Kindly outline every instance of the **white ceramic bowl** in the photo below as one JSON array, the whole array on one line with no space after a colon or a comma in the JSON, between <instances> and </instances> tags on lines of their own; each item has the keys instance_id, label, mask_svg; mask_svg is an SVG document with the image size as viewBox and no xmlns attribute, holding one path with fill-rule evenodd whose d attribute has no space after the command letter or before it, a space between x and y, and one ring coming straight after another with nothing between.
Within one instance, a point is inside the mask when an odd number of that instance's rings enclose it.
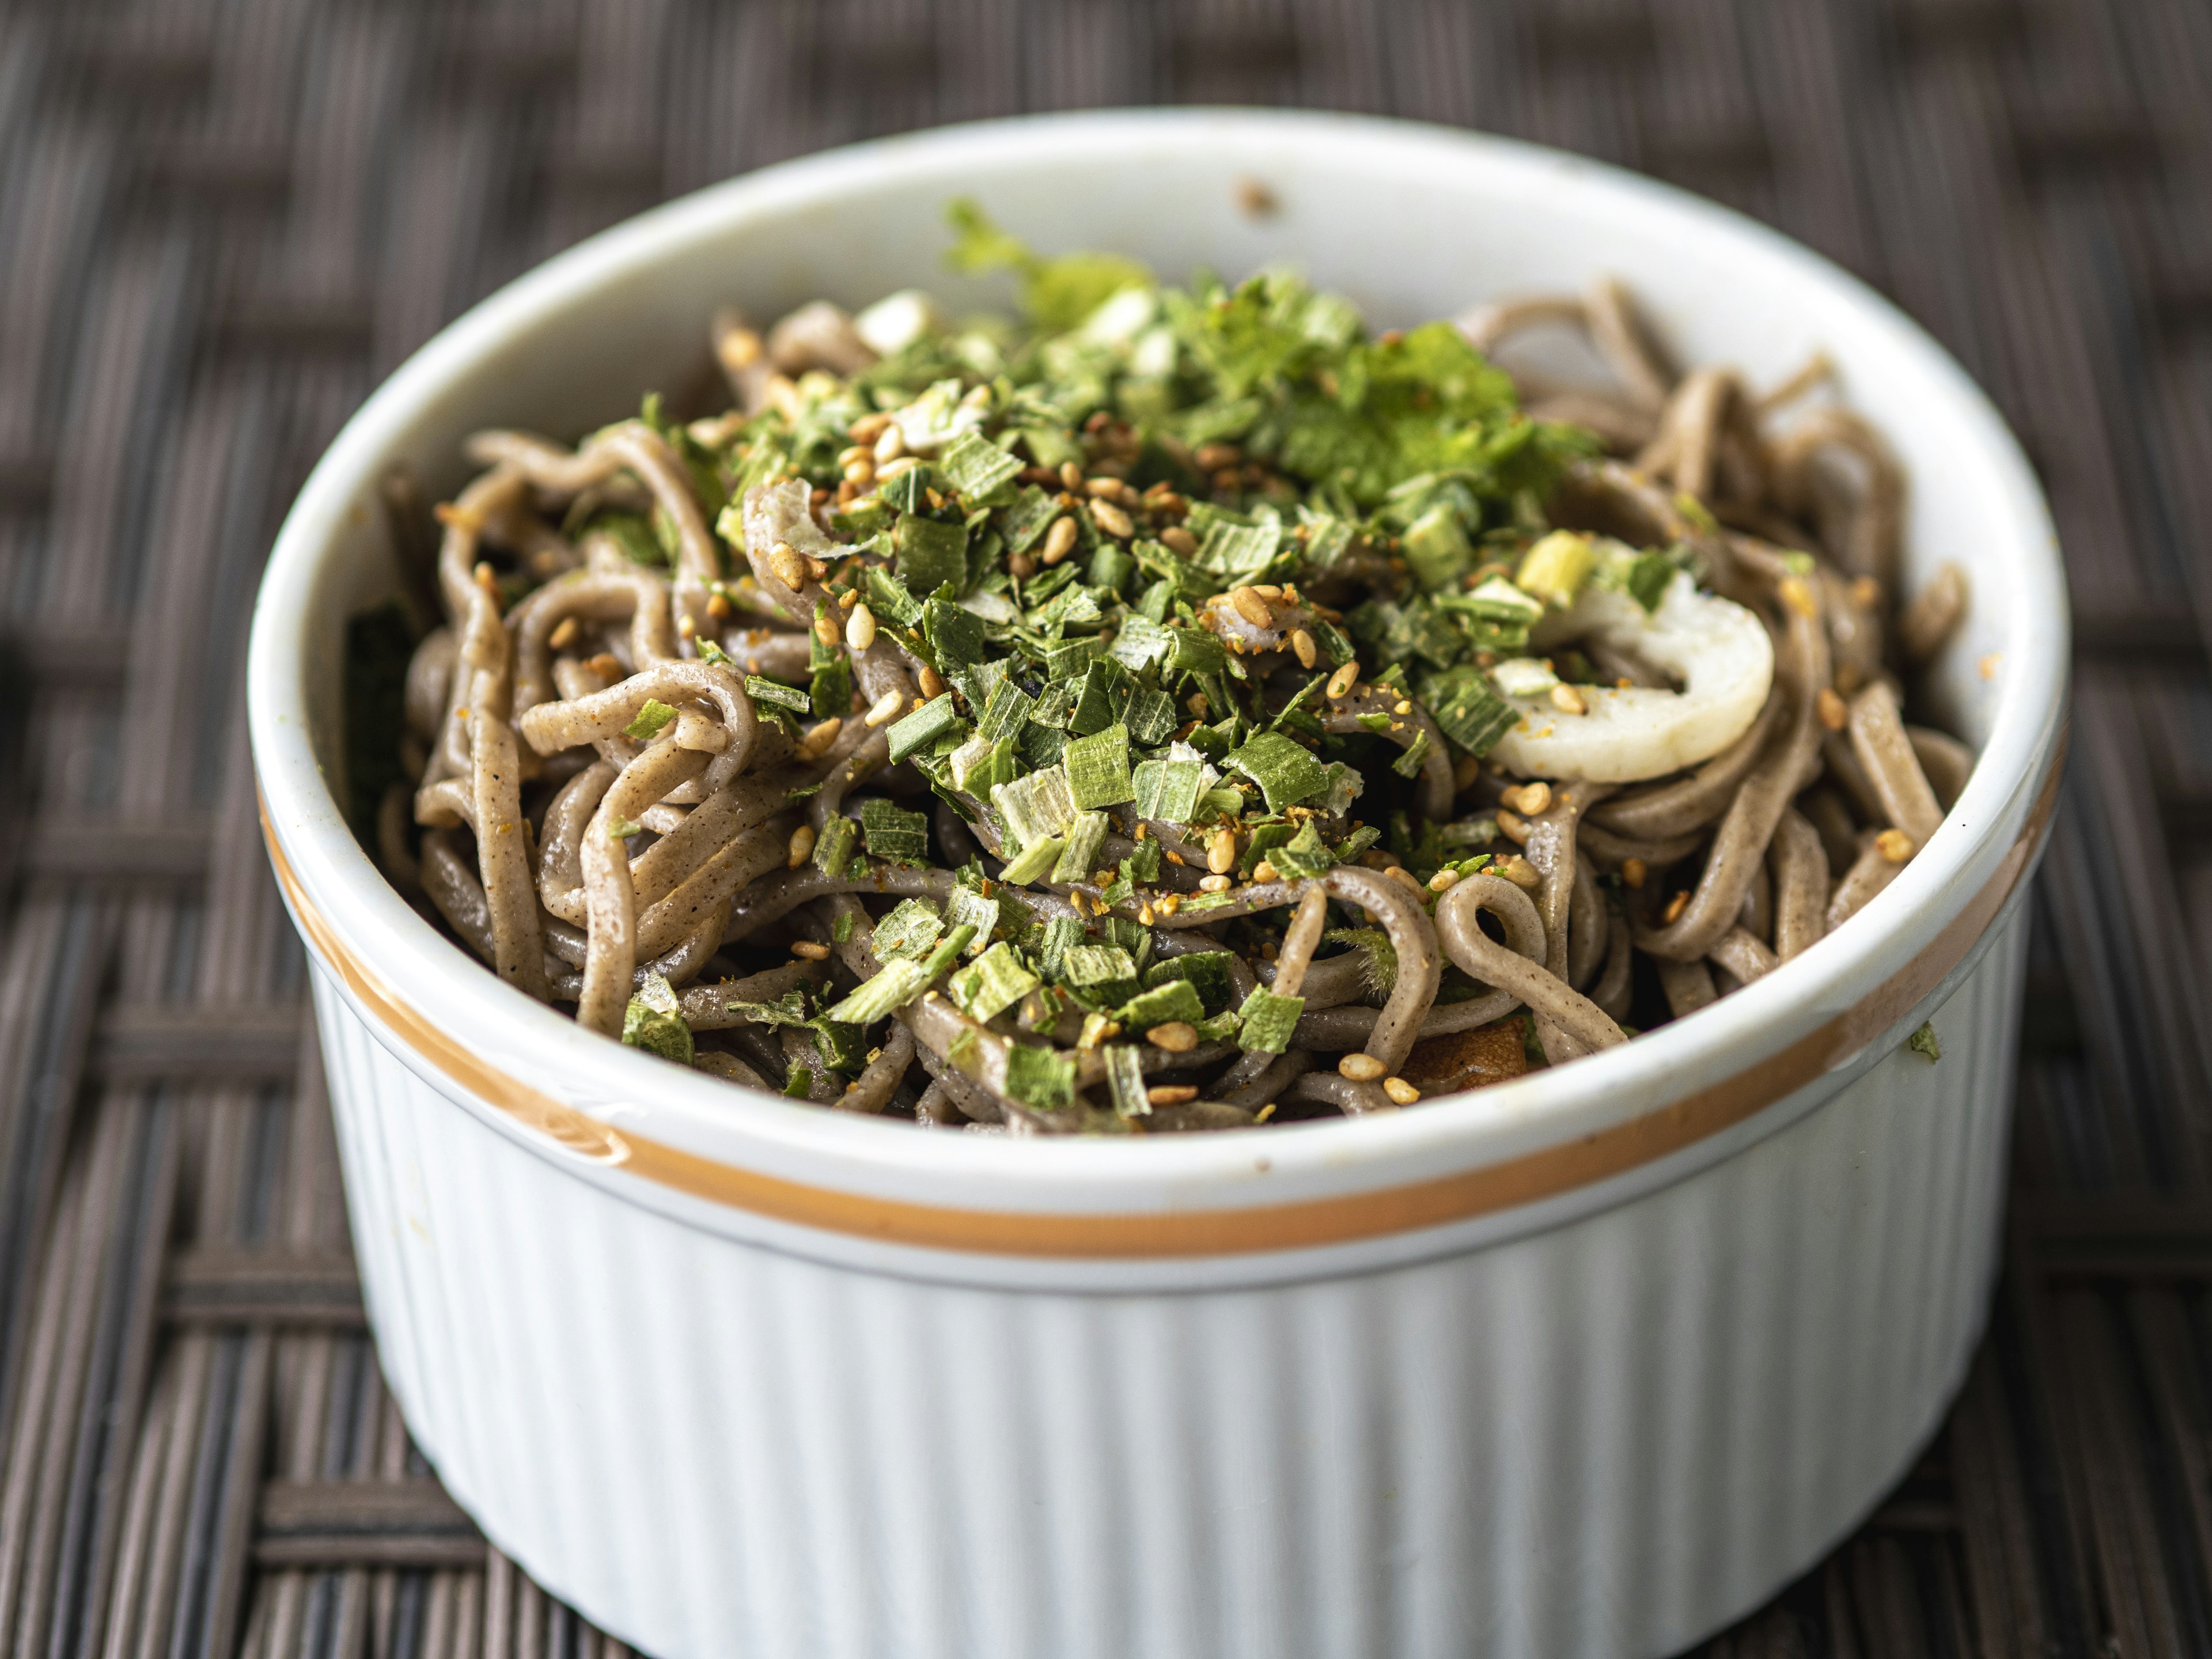
<instances>
[{"instance_id":1,"label":"white ceramic bowl","mask_svg":"<svg viewBox=\"0 0 2212 1659\"><path fill-rule=\"evenodd\" d=\"M2068 629L2059 558L2036 486L1996 415L1947 356L1874 294L1797 246L1714 206L1577 158L1452 131L1325 115L1188 112L1034 118L895 139L764 171L647 214L557 258L481 305L418 353L361 410L313 474L284 527L259 596L249 663L252 732L273 862L308 946L361 1266L386 1370L418 1441L495 1541L594 1620L666 1659L745 1656L1646 1655L1678 1648L1757 1604L1865 1514L1934 1429L1978 1337L1996 1260L2029 872L2040 848L2063 743ZM751 1096L609 1043L511 990L416 919L356 847L324 781L337 757L342 620L394 584L374 486L393 461L451 490L465 432L507 422L573 435L692 368L716 304L766 315L821 294L852 305L917 282L963 305L1004 297L942 270L942 203L969 192L1039 246L1122 249L1171 275L1293 259L1386 325L1451 313L1481 298L1623 274L1687 361L1728 361L1768 382L1826 348L1849 395L1912 459L1909 564L1917 579L1953 557L1972 572L1972 611L1931 678L1944 716L1983 748L1966 794L1916 861L1845 930L1705 1012L1583 1063L1377 1120L1109 1145L939 1134ZM1231 206L1241 179L1263 180L1280 210L1256 219ZM1941 1063L1899 1048L1932 1018Z\"/></svg>"}]
</instances>

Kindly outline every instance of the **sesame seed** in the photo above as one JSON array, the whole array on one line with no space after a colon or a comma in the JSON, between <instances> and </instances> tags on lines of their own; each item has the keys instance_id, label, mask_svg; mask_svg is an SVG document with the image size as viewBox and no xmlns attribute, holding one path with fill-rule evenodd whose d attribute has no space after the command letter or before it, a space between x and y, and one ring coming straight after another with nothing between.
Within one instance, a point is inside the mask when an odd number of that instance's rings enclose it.
<instances>
[{"instance_id":1,"label":"sesame seed","mask_svg":"<svg viewBox=\"0 0 2212 1659\"><path fill-rule=\"evenodd\" d=\"M816 832L811 824L801 824L792 832L787 846L787 867L795 870L802 866L811 854L816 842Z\"/></svg>"},{"instance_id":2,"label":"sesame seed","mask_svg":"<svg viewBox=\"0 0 2212 1659\"><path fill-rule=\"evenodd\" d=\"M1644 861L1639 858L1631 857L1623 860L1620 872L1624 884L1631 889L1641 889L1644 884L1648 872Z\"/></svg>"},{"instance_id":3,"label":"sesame seed","mask_svg":"<svg viewBox=\"0 0 2212 1659\"><path fill-rule=\"evenodd\" d=\"M1421 1091L1401 1078L1393 1076L1383 1079L1382 1086L1385 1093L1395 1103L1402 1106L1416 1103L1421 1097Z\"/></svg>"},{"instance_id":4,"label":"sesame seed","mask_svg":"<svg viewBox=\"0 0 2212 1659\"><path fill-rule=\"evenodd\" d=\"M802 939L793 941L790 946L791 954L804 959L817 962L827 960L831 954L830 946L817 942Z\"/></svg>"},{"instance_id":5,"label":"sesame seed","mask_svg":"<svg viewBox=\"0 0 2212 1659\"><path fill-rule=\"evenodd\" d=\"M1355 1051L1342 1055L1337 1064L1338 1073L1348 1079L1358 1082L1376 1081L1384 1074L1385 1067L1381 1060L1363 1052Z\"/></svg>"},{"instance_id":6,"label":"sesame seed","mask_svg":"<svg viewBox=\"0 0 2212 1659\"><path fill-rule=\"evenodd\" d=\"M901 711L902 694L896 689L884 693L869 709L864 718L866 724L872 727L880 727L898 716Z\"/></svg>"},{"instance_id":7,"label":"sesame seed","mask_svg":"<svg viewBox=\"0 0 2212 1659\"><path fill-rule=\"evenodd\" d=\"M1891 864L1901 864L1910 860L1917 850L1916 844L1911 837L1901 830L1892 828L1882 830L1875 839L1875 846L1883 859Z\"/></svg>"}]
</instances>

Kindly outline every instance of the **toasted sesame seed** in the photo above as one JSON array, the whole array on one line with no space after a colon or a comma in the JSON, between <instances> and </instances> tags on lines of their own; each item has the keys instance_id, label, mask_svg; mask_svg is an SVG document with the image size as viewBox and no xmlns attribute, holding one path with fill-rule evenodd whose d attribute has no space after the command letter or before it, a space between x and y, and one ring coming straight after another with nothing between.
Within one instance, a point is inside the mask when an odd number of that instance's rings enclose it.
<instances>
[{"instance_id":1,"label":"toasted sesame seed","mask_svg":"<svg viewBox=\"0 0 2212 1659\"><path fill-rule=\"evenodd\" d=\"M1678 921L1686 909L1690 898L1690 892L1686 889L1677 891L1669 900L1662 914L1662 922L1670 926Z\"/></svg>"},{"instance_id":2,"label":"toasted sesame seed","mask_svg":"<svg viewBox=\"0 0 2212 1659\"><path fill-rule=\"evenodd\" d=\"M1317 662L1317 648L1312 635L1305 629L1302 628L1292 630L1290 638L1291 645L1302 668L1311 671Z\"/></svg>"},{"instance_id":3,"label":"toasted sesame seed","mask_svg":"<svg viewBox=\"0 0 2212 1659\"><path fill-rule=\"evenodd\" d=\"M1431 877L1427 884L1431 890L1440 893L1447 891L1461 879L1459 871L1448 867L1437 871Z\"/></svg>"},{"instance_id":4,"label":"toasted sesame seed","mask_svg":"<svg viewBox=\"0 0 2212 1659\"><path fill-rule=\"evenodd\" d=\"M1255 865L1253 872L1253 879L1256 882L1272 882L1280 878L1280 873L1270 861L1263 859Z\"/></svg>"},{"instance_id":5,"label":"toasted sesame seed","mask_svg":"<svg viewBox=\"0 0 2212 1659\"><path fill-rule=\"evenodd\" d=\"M787 844L787 867L795 870L802 866L812 853L816 840L816 832L811 825L803 823L793 831Z\"/></svg>"},{"instance_id":6,"label":"toasted sesame seed","mask_svg":"<svg viewBox=\"0 0 2212 1659\"><path fill-rule=\"evenodd\" d=\"M1197 538L1187 529L1178 526L1167 528L1160 533L1159 540L1180 556L1189 557L1196 552L1198 546Z\"/></svg>"},{"instance_id":7,"label":"toasted sesame seed","mask_svg":"<svg viewBox=\"0 0 2212 1659\"><path fill-rule=\"evenodd\" d=\"M885 692L869 709L864 718L866 724L872 727L880 727L899 715L902 700L901 693L895 689Z\"/></svg>"},{"instance_id":8,"label":"toasted sesame seed","mask_svg":"<svg viewBox=\"0 0 2212 1659\"><path fill-rule=\"evenodd\" d=\"M813 633L822 645L832 648L838 643L839 631L836 620L829 614L818 615L813 624Z\"/></svg>"},{"instance_id":9,"label":"toasted sesame seed","mask_svg":"<svg viewBox=\"0 0 2212 1659\"><path fill-rule=\"evenodd\" d=\"M1386 1068L1381 1060L1364 1052L1355 1051L1342 1054L1337 1064L1337 1070L1340 1075L1352 1081L1364 1082L1378 1080L1384 1073Z\"/></svg>"},{"instance_id":10,"label":"toasted sesame seed","mask_svg":"<svg viewBox=\"0 0 2212 1659\"><path fill-rule=\"evenodd\" d=\"M865 486L873 482L875 477L874 464L872 456L864 454L845 466L842 471L843 482L858 486Z\"/></svg>"},{"instance_id":11,"label":"toasted sesame seed","mask_svg":"<svg viewBox=\"0 0 2212 1659\"><path fill-rule=\"evenodd\" d=\"M1533 890L1541 885L1541 876L1527 859L1514 854L1500 861L1495 867L1495 872L1526 890Z\"/></svg>"},{"instance_id":12,"label":"toasted sesame seed","mask_svg":"<svg viewBox=\"0 0 2212 1659\"><path fill-rule=\"evenodd\" d=\"M548 644L554 651L563 651L574 642L580 630L578 620L574 616L563 618L549 636Z\"/></svg>"},{"instance_id":13,"label":"toasted sesame seed","mask_svg":"<svg viewBox=\"0 0 2212 1659\"><path fill-rule=\"evenodd\" d=\"M1587 704L1582 695L1574 686L1563 683L1552 686L1549 699L1556 709L1565 714L1579 715L1587 714Z\"/></svg>"},{"instance_id":14,"label":"toasted sesame seed","mask_svg":"<svg viewBox=\"0 0 2212 1659\"><path fill-rule=\"evenodd\" d=\"M1551 804L1552 793L1548 783L1540 780L1528 782L1516 788L1509 788L1502 792L1502 798L1507 805L1525 816L1537 816L1547 811Z\"/></svg>"},{"instance_id":15,"label":"toasted sesame seed","mask_svg":"<svg viewBox=\"0 0 2212 1659\"><path fill-rule=\"evenodd\" d=\"M1642 889L1647 878L1647 866L1643 860L1632 856L1623 860L1620 872L1623 883L1631 889Z\"/></svg>"},{"instance_id":16,"label":"toasted sesame seed","mask_svg":"<svg viewBox=\"0 0 2212 1659\"><path fill-rule=\"evenodd\" d=\"M811 728L806 734L802 747L808 755L818 755L825 750L834 743L842 726L842 717L832 715Z\"/></svg>"},{"instance_id":17,"label":"toasted sesame seed","mask_svg":"<svg viewBox=\"0 0 2212 1659\"><path fill-rule=\"evenodd\" d=\"M847 644L854 650L866 652L874 644L877 633L877 623L872 611L864 602L855 605L847 620L844 632Z\"/></svg>"},{"instance_id":18,"label":"toasted sesame seed","mask_svg":"<svg viewBox=\"0 0 2212 1659\"><path fill-rule=\"evenodd\" d=\"M778 542L771 549L768 560L772 572L787 587L796 590L801 586L805 580L805 567L796 552L785 543Z\"/></svg>"},{"instance_id":19,"label":"toasted sesame seed","mask_svg":"<svg viewBox=\"0 0 2212 1659\"><path fill-rule=\"evenodd\" d=\"M902 431L896 423L890 423L878 437L872 448L871 458L878 468L901 458L906 453Z\"/></svg>"},{"instance_id":20,"label":"toasted sesame seed","mask_svg":"<svg viewBox=\"0 0 2212 1659\"><path fill-rule=\"evenodd\" d=\"M706 607L710 617L718 622L725 621L732 615L732 608L723 593L716 592L709 595Z\"/></svg>"},{"instance_id":21,"label":"toasted sesame seed","mask_svg":"<svg viewBox=\"0 0 2212 1659\"><path fill-rule=\"evenodd\" d=\"M884 432L895 427L895 422L889 412L878 411L857 418L848 428L848 436L856 446L873 443Z\"/></svg>"},{"instance_id":22,"label":"toasted sesame seed","mask_svg":"<svg viewBox=\"0 0 2212 1659\"><path fill-rule=\"evenodd\" d=\"M1048 566L1055 566L1065 559L1076 545L1079 530L1073 519L1066 515L1054 520L1046 535L1042 553L1042 562Z\"/></svg>"},{"instance_id":23,"label":"toasted sesame seed","mask_svg":"<svg viewBox=\"0 0 2212 1659\"><path fill-rule=\"evenodd\" d=\"M790 946L791 954L806 960L817 962L827 960L831 953L830 946L817 942L802 939L793 941Z\"/></svg>"},{"instance_id":24,"label":"toasted sesame seed","mask_svg":"<svg viewBox=\"0 0 2212 1659\"><path fill-rule=\"evenodd\" d=\"M1103 499L1092 501L1091 507L1092 520L1098 528L1117 539L1127 539L1133 532L1133 522L1123 509Z\"/></svg>"},{"instance_id":25,"label":"toasted sesame seed","mask_svg":"<svg viewBox=\"0 0 2212 1659\"><path fill-rule=\"evenodd\" d=\"M1875 839L1875 846L1884 860L1891 864L1901 864L1910 860L1917 849L1913 839L1902 830L1893 828L1882 830Z\"/></svg>"},{"instance_id":26,"label":"toasted sesame seed","mask_svg":"<svg viewBox=\"0 0 2212 1659\"><path fill-rule=\"evenodd\" d=\"M1333 700L1340 699L1346 696L1357 683L1359 665L1355 659L1340 665L1331 676L1325 688L1325 696Z\"/></svg>"},{"instance_id":27,"label":"toasted sesame seed","mask_svg":"<svg viewBox=\"0 0 2212 1659\"><path fill-rule=\"evenodd\" d=\"M1414 1104L1421 1098L1421 1091L1401 1078L1393 1076L1384 1079L1382 1084L1384 1093L1395 1103L1401 1106Z\"/></svg>"},{"instance_id":28,"label":"toasted sesame seed","mask_svg":"<svg viewBox=\"0 0 2212 1659\"><path fill-rule=\"evenodd\" d=\"M1169 1106L1187 1103L1195 1099L1199 1091L1195 1085L1163 1085L1148 1087L1146 1093L1147 1102L1152 1106Z\"/></svg>"},{"instance_id":29,"label":"toasted sesame seed","mask_svg":"<svg viewBox=\"0 0 2212 1659\"><path fill-rule=\"evenodd\" d=\"M1816 702L1819 721L1829 732L1842 732L1848 723L1849 711L1844 698L1832 687L1823 685L1818 691Z\"/></svg>"},{"instance_id":30,"label":"toasted sesame seed","mask_svg":"<svg viewBox=\"0 0 2212 1659\"><path fill-rule=\"evenodd\" d=\"M1152 1028L1146 1033L1146 1040L1154 1046L1171 1053L1187 1053L1197 1047L1197 1033L1191 1024L1183 1021L1173 1021Z\"/></svg>"},{"instance_id":31,"label":"toasted sesame seed","mask_svg":"<svg viewBox=\"0 0 2212 1659\"><path fill-rule=\"evenodd\" d=\"M1237 836L1232 829L1224 826L1217 830L1210 840L1207 860L1207 869L1217 874L1226 872L1233 867L1237 858Z\"/></svg>"},{"instance_id":32,"label":"toasted sesame seed","mask_svg":"<svg viewBox=\"0 0 2212 1659\"><path fill-rule=\"evenodd\" d=\"M1386 878L1395 881L1418 895L1425 895L1426 890L1413 872L1401 865L1394 865L1385 872Z\"/></svg>"},{"instance_id":33,"label":"toasted sesame seed","mask_svg":"<svg viewBox=\"0 0 2212 1659\"><path fill-rule=\"evenodd\" d=\"M918 678L924 699L933 699L943 694L945 689L945 683L937 670L925 662L921 667Z\"/></svg>"},{"instance_id":34,"label":"toasted sesame seed","mask_svg":"<svg viewBox=\"0 0 2212 1659\"><path fill-rule=\"evenodd\" d=\"M1273 617L1265 599L1249 586L1241 586L1231 591L1230 599L1231 605L1243 620L1255 628L1264 629L1273 627Z\"/></svg>"}]
</instances>

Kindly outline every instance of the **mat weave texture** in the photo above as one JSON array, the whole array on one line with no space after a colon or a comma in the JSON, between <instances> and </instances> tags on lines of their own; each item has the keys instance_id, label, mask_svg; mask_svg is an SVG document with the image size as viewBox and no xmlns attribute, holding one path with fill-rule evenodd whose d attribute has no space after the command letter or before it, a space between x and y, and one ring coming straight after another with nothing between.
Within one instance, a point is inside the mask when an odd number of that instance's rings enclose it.
<instances>
[{"instance_id":1,"label":"mat weave texture","mask_svg":"<svg viewBox=\"0 0 2212 1659\"><path fill-rule=\"evenodd\" d=\"M1988 1343L1925 1463L1836 1556L1709 1651L1733 1655L2153 1656L2212 1652L2212 13L2198 0L2038 5L2003 0L1579 0L1087 3L591 0L548 6L171 0L0 8L0 1656L188 1659L192 1656L595 1656L621 1653L489 1549L410 1447L363 1328L299 946L264 866L244 733L241 660L249 601L277 520L313 459L377 380L459 309L564 245L666 196L827 144L928 124L1044 108L1158 101L1303 104L1478 125L1619 161L1740 205L1863 274L1932 329L1991 392L2027 443L2056 507L2078 606L2074 756L2036 903L2008 1267Z\"/></svg>"}]
</instances>

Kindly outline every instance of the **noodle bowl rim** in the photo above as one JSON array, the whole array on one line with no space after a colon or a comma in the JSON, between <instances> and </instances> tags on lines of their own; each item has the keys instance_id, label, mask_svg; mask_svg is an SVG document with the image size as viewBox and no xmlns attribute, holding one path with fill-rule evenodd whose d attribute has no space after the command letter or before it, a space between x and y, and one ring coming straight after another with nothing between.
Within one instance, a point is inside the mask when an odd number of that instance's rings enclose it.
<instances>
[{"instance_id":1,"label":"noodle bowl rim","mask_svg":"<svg viewBox=\"0 0 2212 1659\"><path fill-rule=\"evenodd\" d=\"M293 907L325 968L396 987L424 1028L490 1065L473 1083L447 1072L448 1097L550 1098L568 1114L558 1124L493 1099L501 1126L599 1181L678 1186L632 1156L593 1160L586 1144L665 1147L678 1160L852 1200L846 1220L777 1210L726 1179L693 1196L809 1230L854 1232L916 1250L1053 1255L1042 1217L1093 1223L1094 1244L1061 1253L1110 1256L1287 1249L1438 1226L1451 1218L1412 1203L1394 1218L1390 1201L1432 1177L1471 1175L1638 1123L1661 1124L1698 1091L1765 1066L1895 980L2002 878L2003 899L2033 865L2063 738L2068 635L2064 593L2047 511L2017 445L1978 389L1917 326L1850 276L1778 234L1672 188L1534 145L1368 118L1212 110L1021 118L883 141L787 163L672 203L589 240L487 299L416 353L356 413L314 471L281 532L256 607L248 666L249 716L270 844ZM659 262L737 240L746 228L896 188L947 195L1104 152L1142 165L1294 167L1300 155L1351 157L1402 176L1670 223L1803 286L1832 315L1917 371L1966 429L1975 451L1956 465L1985 473L2010 514L1992 533L2011 549L2011 622L1989 736L1965 795L1920 857L1845 930L1696 1018L1570 1066L1384 1117L1287 1125L1262 1133L1055 1143L929 1133L752 1095L614 1045L507 987L414 915L355 842L317 763L306 689L310 659L333 624L313 603L378 476L441 403L566 315L648 283ZM1267 1232L1262 1212L1365 1194L1362 1222L1317 1238ZM900 1218L915 1204L975 1220L949 1231ZM1146 1230L1187 1243L1165 1251L1144 1248ZM401 1041L389 1013L371 1017L387 1044ZM1240 1245L1231 1236L1240 1216L1264 1239ZM1231 1217L1212 1233L1175 1218Z\"/></svg>"}]
</instances>

